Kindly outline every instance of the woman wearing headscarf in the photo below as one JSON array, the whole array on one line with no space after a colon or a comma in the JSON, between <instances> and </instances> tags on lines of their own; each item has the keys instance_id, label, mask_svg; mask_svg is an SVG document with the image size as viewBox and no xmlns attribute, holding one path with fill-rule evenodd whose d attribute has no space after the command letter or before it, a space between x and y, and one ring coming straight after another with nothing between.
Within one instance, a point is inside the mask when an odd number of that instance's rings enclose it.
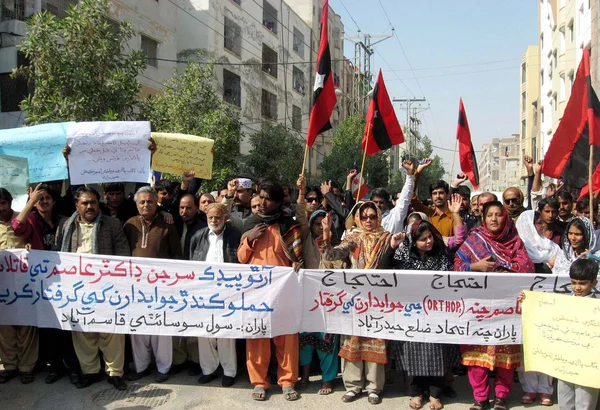
<instances>
[{"instance_id":1,"label":"woman wearing headscarf","mask_svg":"<svg viewBox=\"0 0 600 410\"><path fill-rule=\"evenodd\" d=\"M534 265L528 255L525 247L519 236L514 223L501 203L497 201L486 203L483 210L483 226L473 229L465 242L456 253L454 264L454 271L501 272L527 273L534 272ZM466 345L461 347L462 355L462 362L468 369L469 381L473 390L475 402L469 410L483 410L488 409L490 392L488 377L488 370L496 370L495 395L494 410L506 410L505 400L509 393L513 383L514 370L520 366L520 345L500 345L492 346Z\"/></svg>"},{"instance_id":2,"label":"woman wearing headscarf","mask_svg":"<svg viewBox=\"0 0 600 410\"><path fill-rule=\"evenodd\" d=\"M399 367L407 371L408 375L413 377L411 385L413 396L408 405L414 409L420 409L423 405L424 394L429 390L430 410L440 410L443 406L439 398L446 384L445 374L460 362L459 346L446 344L398 341L392 343L395 349ZM417 220L408 226L406 234L395 234L390 241L391 248L385 255L381 267L393 269L410 270L448 271L453 269L453 264L450 252L438 230L430 222L423 220Z\"/></svg>"},{"instance_id":3,"label":"woman wearing headscarf","mask_svg":"<svg viewBox=\"0 0 600 410\"><path fill-rule=\"evenodd\" d=\"M356 227L348 233L342 242L336 247L331 247L331 225L329 215L322 220L323 232L323 247L322 251L326 260L342 260L349 258L353 269L377 269L380 259L389 247L390 234L383 229L381 213L376 205L372 201L367 201L358 206L355 216ZM363 387L367 390L369 403L376 404L381 403L381 395L385 380L385 364L387 363L386 340L356 336L340 335L340 355L342 359L342 376L347 393L341 398L345 402L352 402L362 393Z\"/></svg>"},{"instance_id":4,"label":"woman wearing headscarf","mask_svg":"<svg viewBox=\"0 0 600 410\"><path fill-rule=\"evenodd\" d=\"M596 251L597 240L592 223L588 218L580 216L574 218L567 226L561 240L563 250L558 253L552 272L555 274L568 276L572 262L587 253Z\"/></svg>"},{"instance_id":5,"label":"woman wearing headscarf","mask_svg":"<svg viewBox=\"0 0 600 410\"><path fill-rule=\"evenodd\" d=\"M539 215L538 213L532 210L528 210L522 213L515 225L518 231L519 235L525 246L528 254L535 266L535 273L551 273L553 266L558 255L561 251L560 246L548 238L539 234L538 230L536 229L535 222Z\"/></svg>"}]
</instances>

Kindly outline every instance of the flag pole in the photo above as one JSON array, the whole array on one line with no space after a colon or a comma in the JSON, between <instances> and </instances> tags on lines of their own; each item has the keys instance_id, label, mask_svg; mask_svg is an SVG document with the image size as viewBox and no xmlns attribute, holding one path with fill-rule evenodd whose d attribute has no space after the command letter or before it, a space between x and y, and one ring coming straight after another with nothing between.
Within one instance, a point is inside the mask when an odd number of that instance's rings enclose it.
<instances>
[{"instance_id":1,"label":"flag pole","mask_svg":"<svg viewBox=\"0 0 600 410\"><path fill-rule=\"evenodd\" d=\"M306 165L308 153L309 147L307 143L305 146L305 147L303 163L302 167L302 171L301 173L303 177L305 174Z\"/></svg>"},{"instance_id":2,"label":"flag pole","mask_svg":"<svg viewBox=\"0 0 600 410\"><path fill-rule=\"evenodd\" d=\"M454 170L456 155L458 143L458 137L455 142L455 147L454 147L452 164L451 169L449 176L449 182L447 182L451 185L454 172Z\"/></svg>"},{"instance_id":3,"label":"flag pole","mask_svg":"<svg viewBox=\"0 0 600 410\"><path fill-rule=\"evenodd\" d=\"M356 197L356 201L358 202L360 198L359 197L361 189L362 181L363 180L365 163L367 153L368 145L371 129L371 125L369 122L367 129L367 136L364 150L361 168L359 178L359 183L357 192Z\"/></svg>"}]
</instances>

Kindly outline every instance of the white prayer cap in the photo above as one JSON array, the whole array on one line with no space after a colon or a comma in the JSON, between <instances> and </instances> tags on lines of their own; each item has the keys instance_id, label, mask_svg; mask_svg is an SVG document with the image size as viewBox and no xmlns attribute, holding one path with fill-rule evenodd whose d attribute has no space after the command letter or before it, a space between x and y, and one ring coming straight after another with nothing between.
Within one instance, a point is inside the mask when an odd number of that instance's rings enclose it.
<instances>
[{"instance_id":1,"label":"white prayer cap","mask_svg":"<svg viewBox=\"0 0 600 410\"><path fill-rule=\"evenodd\" d=\"M213 191L209 193L215 198L218 196L219 196L219 192L217 191Z\"/></svg>"},{"instance_id":2,"label":"white prayer cap","mask_svg":"<svg viewBox=\"0 0 600 410\"><path fill-rule=\"evenodd\" d=\"M250 179L246 178L238 178L239 185L241 188L248 189L252 189L253 187L252 181Z\"/></svg>"}]
</instances>

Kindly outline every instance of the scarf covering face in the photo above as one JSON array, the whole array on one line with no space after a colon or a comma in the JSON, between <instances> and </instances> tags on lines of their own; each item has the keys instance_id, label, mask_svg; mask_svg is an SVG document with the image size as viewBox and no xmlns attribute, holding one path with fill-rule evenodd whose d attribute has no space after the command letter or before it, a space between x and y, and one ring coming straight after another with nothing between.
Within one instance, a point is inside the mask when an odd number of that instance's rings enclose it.
<instances>
[{"instance_id":1,"label":"scarf covering face","mask_svg":"<svg viewBox=\"0 0 600 410\"><path fill-rule=\"evenodd\" d=\"M534 263L547 263L556 255L561 251L560 247L555 243L549 239L540 235L535 227L536 212L532 210L527 210L522 213L515 224L520 237L524 244L528 254Z\"/></svg>"},{"instance_id":2,"label":"scarf covering face","mask_svg":"<svg viewBox=\"0 0 600 410\"><path fill-rule=\"evenodd\" d=\"M432 250L426 254L423 261L419 256L416 246L417 239L416 234L418 228L423 221L416 221L406 228L406 235L403 242L394 253L395 269L418 270L429 270L448 271L453 269L453 262L448 253L448 250L443 241L443 238L437 229L431 225L429 230L434 238L434 246ZM440 245L444 248L439 249Z\"/></svg>"},{"instance_id":3,"label":"scarf covering face","mask_svg":"<svg viewBox=\"0 0 600 410\"><path fill-rule=\"evenodd\" d=\"M260 214L253 214L244 221L242 239L246 237L251 229L262 223L269 225L278 224L280 237L286 255L291 262L296 263L303 264L302 236L301 227L292 217L286 216L278 210L275 214L268 215Z\"/></svg>"},{"instance_id":4,"label":"scarf covering face","mask_svg":"<svg viewBox=\"0 0 600 410\"><path fill-rule=\"evenodd\" d=\"M378 207L371 201L366 201L358 205L358 211L353 219L356 226L351 232L347 234L346 239L360 244L359 253L361 258L366 261L365 265L363 269L368 269L375 268L381 257L385 252L389 245L389 233L385 231L382 225L382 214ZM378 219L374 230L370 231L366 229L363 222L360 218L361 213L371 206L376 210Z\"/></svg>"},{"instance_id":5,"label":"scarf covering face","mask_svg":"<svg viewBox=\"0 0 600 410\"><path fill-rule=\"evenodd\" d=\"M502 200L504 203L504 195L509 189L516 190L519 198L519 204L517 208L513 210L509 210L507 209L508 214L513 221L516 217L517 218L526 210L523 205L524 199L524 195L521 190L515 187L510 187L512 188L508 188L503 192L502 196Z\"/></svg>"}]
</instances>

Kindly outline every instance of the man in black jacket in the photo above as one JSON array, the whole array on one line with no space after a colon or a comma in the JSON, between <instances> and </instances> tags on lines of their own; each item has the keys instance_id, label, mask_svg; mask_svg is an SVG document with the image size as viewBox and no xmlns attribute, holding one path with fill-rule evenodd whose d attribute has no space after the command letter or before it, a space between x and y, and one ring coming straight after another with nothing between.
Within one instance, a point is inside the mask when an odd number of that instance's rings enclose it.
<instances>
[{"instance_id":1,"label":"man in black jacket","mask_svg":"<svg viewBox=\"0 0 600 410\"><path fill-rule=\"evenodd\" d=\"M227 207L222 204L214 203L207 206L207 215L208 227L197 232L193 237L190 244L190 260L203 261L214 263L238 263L237 250L241 241L241 232L230 223L226 223L228 216ZM216 378L219 364L222 366L224 375L222 381L223 388L233 386L237 370L237 360L235 339L212 338L198 337L199 359L203 374L198 380L200 384L208 383Z\"/></svg>"}]
</instances>

